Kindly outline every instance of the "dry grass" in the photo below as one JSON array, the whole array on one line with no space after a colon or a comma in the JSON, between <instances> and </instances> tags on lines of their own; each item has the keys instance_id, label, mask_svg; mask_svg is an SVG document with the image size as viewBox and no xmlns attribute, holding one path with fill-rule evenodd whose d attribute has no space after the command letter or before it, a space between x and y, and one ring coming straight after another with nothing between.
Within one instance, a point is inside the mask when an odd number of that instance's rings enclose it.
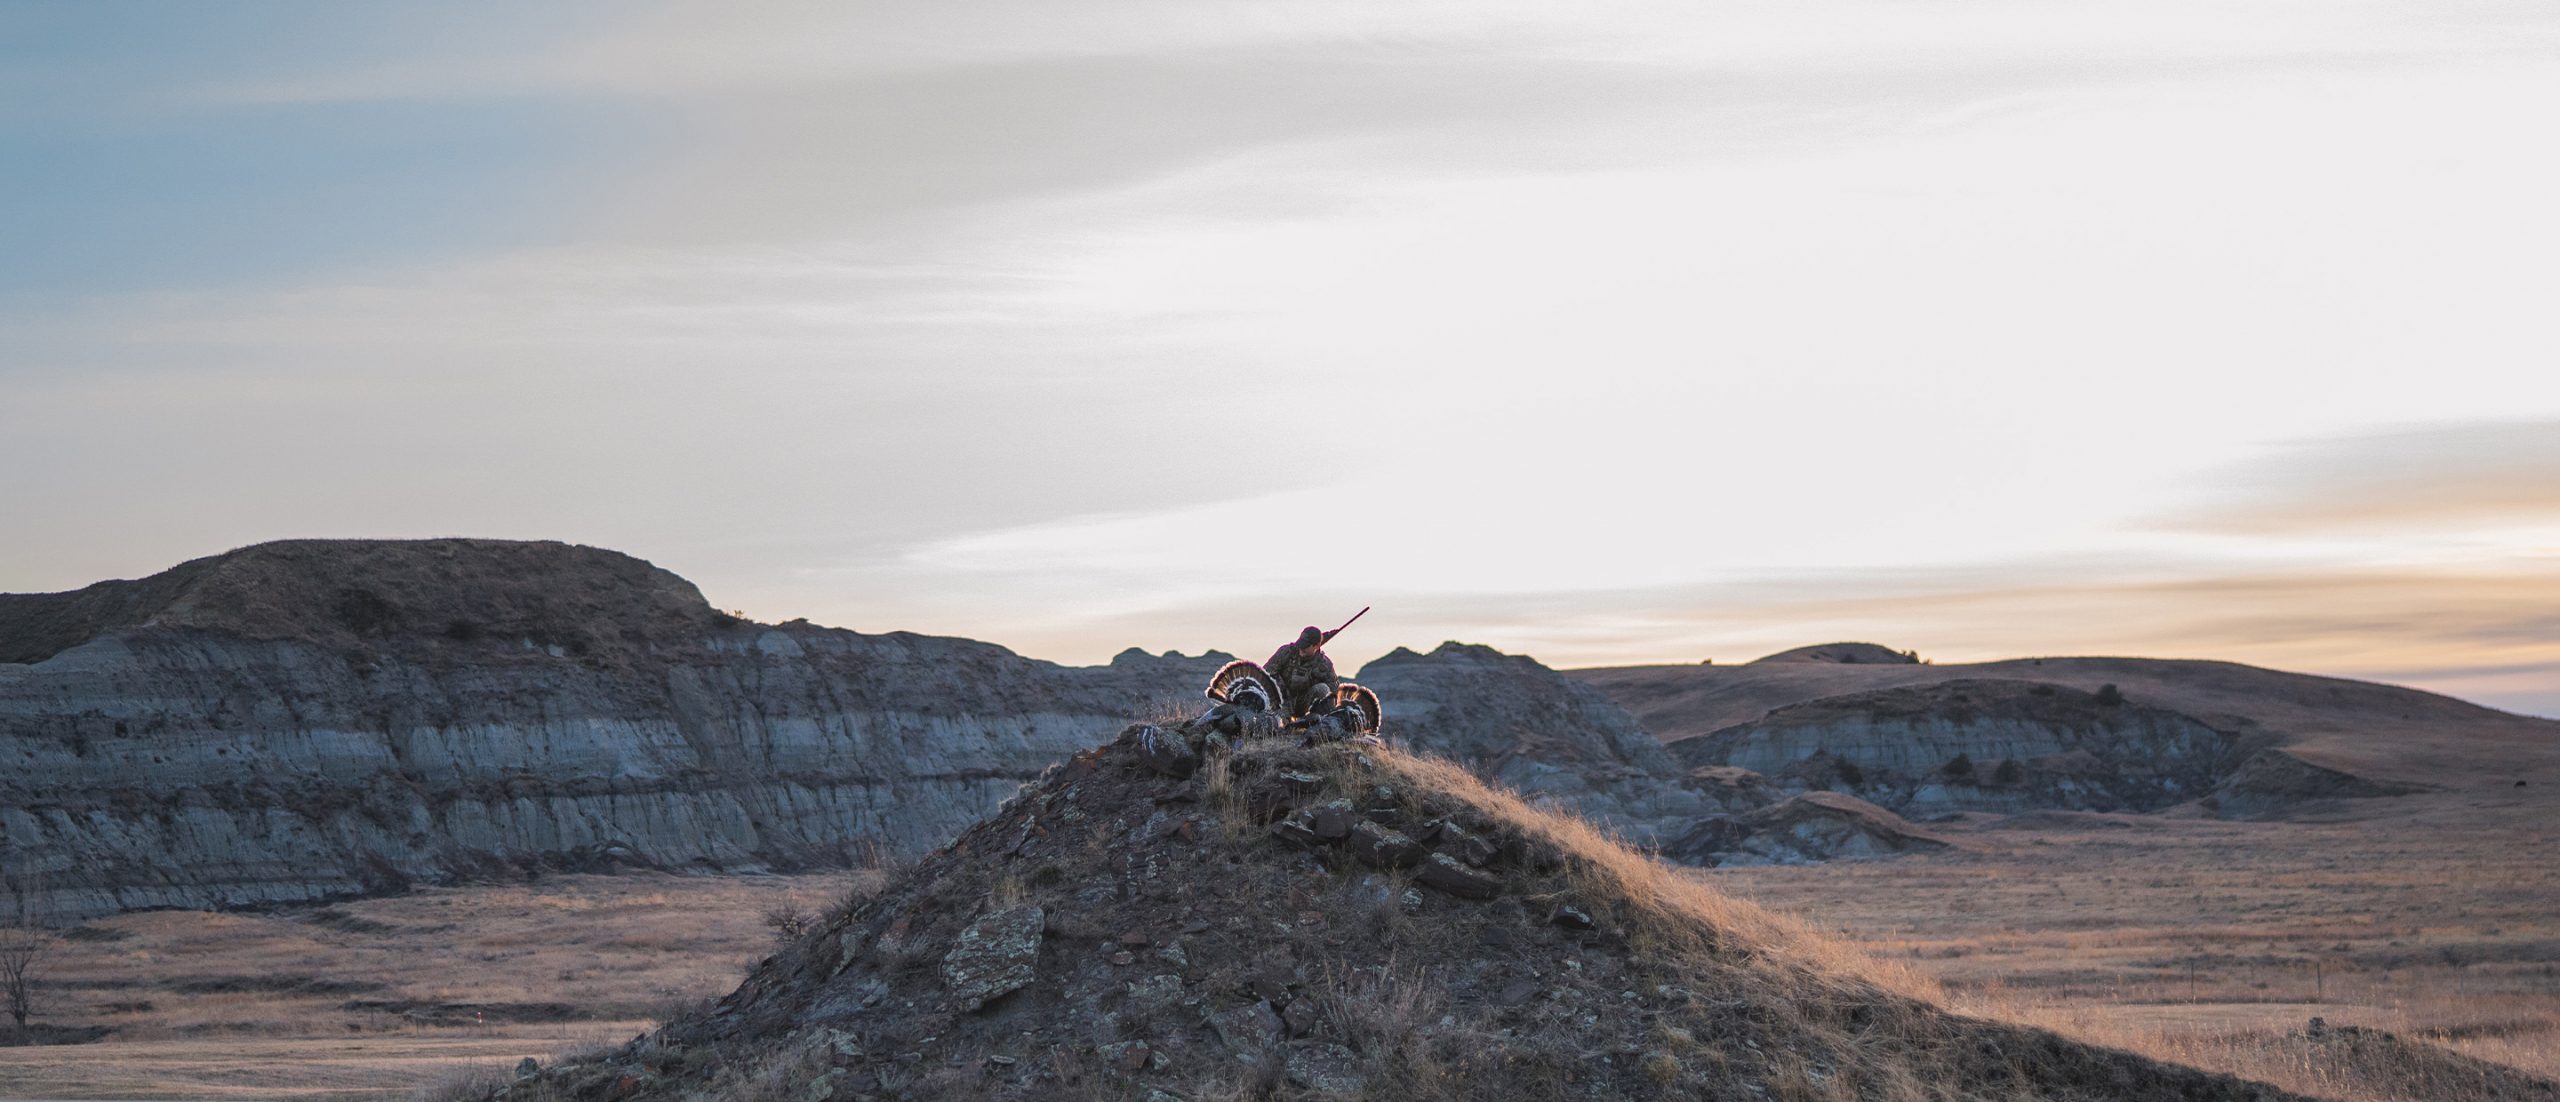
<instances>
[{"instance_id":1,"label":"dry grass","mask_svg":"<svg viewBox=\"0 0 2560 1102\"><path fill-rule=\"evenodd\" d=\"M1578 885L1572 894L1589 899L1622 898L1649 912L1653 920L1631 924L1646 955L1667 959L1735 959L1734 947L1767 978L1794 983L1804 976L1846 978L1915 999L1934 1000L1942 994L1930 976L1903 963L1876 957L1843 939L1821 933L1805 922L1719 890L1676 868L1640 854L1586 819L1539 808L1445 760L1386 751L1375 755L1386 769L1423 788L1449 793L1486 811L1573 858L1567 876ZM1730 939L1732 945L1719 945L1710 938Z\"/></svg>"},{"instance_id":2,"label":"dry grass","mask_svg":"<svg viewBox=\"0 0 2560 1102\"><path fill-rule=\"evenodd\" d=\"M63 1025L104 1025L116 1031L102 1044L0 1050L0 1097L252 1097L347 1093L398 1094L455 1069L507 1074L521 1057L629 1037L674 1012L733 989L743 969L773 949L765 915L784 908L813 909L881 878L876 873L801 877L561 876L530 883L429 889L401 896L274 913L146 912L92 921L58 941L38 1020Z\"/></svg>"},{"instance_id":3,"label":"dry grass","mask_svg":"<svg viewBox=\"0 0 2560 1102\"><path fill-rule=\"evenodd\" d=\"M1799 920L1713 888L1699 879L1638 852L1585 819L1537 807L1461 766L1441 759L1375 749L1366 753L1397 786L1471 806L1561 861L1562 890L1526 899L1532 906L1613 904L1622 909L1603 924L1624 931L1636 958L1663 979L1700 986L1704 1012L1740 1011L1761 1017L1801 1050L1793 1053L1726 1050L1700 1036L1712 1023L1675 1014L1659 1019L1653 1047L1639 1063L1654 1086L1671 1096L1705 1088L1733 1069L1764 1063L1772 1096L1797 1102L1932 1102L1957 1096L1930 1054L1953 1047L1959 1026L1944 1017L1914 1010L1943 996L1934 979L1903 962L1881 959ZM1509 1064L1506 1097L1550 1097L1562 1094L1567 1064L1589 1054L1541 1052L1534 1037L1501 1041ZM1441 1097L1435 1053L1410 1047L1397 1052L1390 1078L1407 1097ZM1391 1022L1400 1002L1423 1000L1426 994L1390 995L1391 987L1373 988L1370 1004L1383 1005Z\"/></svg>"},{"instance_id":4,"label":"dry grass","mask_svg":"<svg viewBox=\"0 0 2560 1102\"><path fill-rule=\"evenodd\" d=\"M396 1099L462 1071L484 1078L502 1077L525 1056L549 1061L559 1052L609 1039L626 1040L648 1022L583 1022L480 1034L466 1031L331 1038L233 1038L128 1042L0 1049L0 1097L61 1099Z\"/></svg>"},{"instance_id":5,"label":"dry grass","mask_svg":"<svg viewBox=\"0 0 2560 1102\"><path fill-rule=\"evenodd\" d=\"M2310 1017L2378 1029L2548 1078L2560 1078L2560 880L2547 827L2531 819L2484 815L2475 807L2413 803L2405 816L2366 822L2239 824L2092 816L2036 830L1971 829L1966 852L1876 862L1687 872L1687 877L1805 918L1939 981L1944 1003L1965 1012L2041 1025L2081 1039L2265 1080L2298 1091L2359 1102L2496 1097L2455 1092L2445 1068L2354 1061L2297 1037Z\"/></svg>"},{"instance_id":6,"label":"dry grass","mask_svg":"<svg viewBox=\"0 0 2560 1102\"><path fill-rule=\"evenodd\" d=\"M1792 1003L1854 999L1865 984L1976 1016L2045 1028L2078 1039L2347 1102L2479 1102L2512 1096L2516 1083L2463 1057L2560 1079L2560 868L2549 862L2550 834L2538 817L2482 815L2476 805L2418 803L2390 821L2255 825L2091 817L2048 830L1977 830L1973 851L1895 861L1705 872L1670 868L1629 851L1588 822L1529 806L1445 761L1384 753L1381 764L1423 787L1458 793L1573 856L1577 895L1623 895L1663 921L1636 925L1646 953L1704 963L1699 933L1715 930ZM1863 1062L1863 1084L1811 1065L1784 1068L1770 1086L1787 1099L1930 1097L1928 1083L1894 1081L1894 1061ZM2306 1038L2303 1023L2316 1014L2332 1025L2388 1030L2407 1041L2354 1045ZM1695 1061L1694 1039L1665 1038L1662 1068ZM1833 1036L1819 1020L1802 1023L1811 1033Z\"/></svg>"}]
</instances>

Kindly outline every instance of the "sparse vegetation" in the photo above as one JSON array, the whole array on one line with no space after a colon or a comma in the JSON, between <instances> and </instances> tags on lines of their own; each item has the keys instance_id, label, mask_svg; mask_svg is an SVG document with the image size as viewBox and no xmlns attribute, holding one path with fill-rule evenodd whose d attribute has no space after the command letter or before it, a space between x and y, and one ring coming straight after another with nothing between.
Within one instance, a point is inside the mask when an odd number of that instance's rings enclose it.
<instances>
[{"instance_id":1,"label":"sparse vegetation","mask_svg":"<svg viewBox=\"0 0 2560 1102\"><path fill-rule=\"evenodd\" d=\"M803 907L797 899L788 898L764 911L763 924L778 944L788 944L798 941L820 925L822 916Z\"/></svg>"},{"instance_id":2,"label":"sparse vegetation","mask_svg":"<svg viewBox=\"0 0 2560 1102\"><path fill-rule=\"evenodd\" d=\"M791 877L557 876L526 884L473 885L275 913L141 912L90 921L79 938L57 939L47 959L39 1031L107 1031L103 1042L0 1049L0 1097L271 1098L323 1090L342 1097L399 1098L457 1068L509 1079L518 1060L627 1041L671 1009L693 1007L734 987L741 967L773 950L762 916L785 901L872 890L882 875L878 872Z\"/></svg>"},{"instance_id":3,"label":"sparse vegetation","mask_svg":"<svg viewBox=\"0 0 2560 1102\"><path fill-rule=\"evenodd\" d=\"M37 988L53 937L43 924L41 875L29 862L0 863L0 999L13 1023L13 1038L21 1044L30 1040L30 1022L35 1010Z\"/></svg>"},{"instance_id":4,"label":"sparse vegetation","mask_svg":"<svg viewBox=\"0 0 2560 1102\"><path fill-rule=\"evenodd\" d=\"M2053 1028L2077 1038L2255 1078L2345 1102L2479 1102L2501 1096L2406 1088L2427 1079L2431 1051L2478 1058L2547 1078L2560 1078L2560 964L2560 872L2535 856L2539 826L2473 824L2474 834L2388 820L2305 825L2273 833L2233 824L2158 824L2137 834L2100 825L2057 832L2008 829L1969 835L1967 850L1941 856L1808 867L1739 868L1690 873L1724 891L1818 920L1878 955L1899 959L1935 978L1955 1009ZM2309 1018L2387 1030L2418 1047L2356 1060L2299 1038Z\"/></svg>"}]
</instances>

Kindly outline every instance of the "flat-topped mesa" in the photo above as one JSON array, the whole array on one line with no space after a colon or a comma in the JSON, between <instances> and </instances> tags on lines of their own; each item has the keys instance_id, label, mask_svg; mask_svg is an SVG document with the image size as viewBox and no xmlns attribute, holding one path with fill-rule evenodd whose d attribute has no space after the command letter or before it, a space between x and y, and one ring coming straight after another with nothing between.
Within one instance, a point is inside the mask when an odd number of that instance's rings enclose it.
<instances>
[{"instance_id":1,"label":"flat-topped mesa","mask_svg":"<svg viewBox=\"0 0 2560 1102\"><path fill-rule=\"evenodd\" d=\"M1446 761L1348 742L1302 747L1286 735L1248 740L1179 778L1153 768L1139 726L1121 742L1076 756L983 821L759 964L733 994L623 1047L544 1068L494 1093L512 1102L757 1097L1029 1100L1063 1098L1735 1099L1833 1097L2080 1102L2291 1102L2272 1088L1953 1014L1855 964L1855 954L1609 841L1588 822L1530 807Z\"/></svg>"},{"instance_id":2,"label":"flat-topped mesa","mask_svg":"<svg viewBox=\"0 0 2560 1102\"><path fill-rule=\"evenodd\" d=\"M139 580L102 582L66 593L0 595L0 662L33 663L111 632L147 628L214 632L261 640L295 640L328 647L468 648L484 655L513 650L598 658L629 657L738 623L712 607L692 583L646 561L614 551L550 541L427 539L423 540L291 540L259 544L185 563Z\"/></svg>"}]
</instances>

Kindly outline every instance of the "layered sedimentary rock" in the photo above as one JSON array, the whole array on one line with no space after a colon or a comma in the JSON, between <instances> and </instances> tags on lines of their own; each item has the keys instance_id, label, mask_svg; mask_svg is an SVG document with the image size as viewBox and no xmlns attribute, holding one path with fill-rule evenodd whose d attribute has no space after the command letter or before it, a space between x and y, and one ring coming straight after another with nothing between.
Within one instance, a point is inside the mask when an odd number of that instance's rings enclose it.
<instances>
[{"instance_id":1,"label":"layered sedimentary rock","mask_svg":"<svg viewBox=\"0 0 2560 1102\"><path fill-rule=\"evenodd\" d=\"M2059 686L2024 681L1979 679L1892 688L1837 696L1777 709L1761 719L1675 744L1672 751L1690 767L1723 766L1759 772L1786 789L1840 791L1906 814L1970 810L2011 811L2044 808L2146 812L2205 797L2237 766L2245 750L2257 749L2179 713Z\"/></svg>"},{"instance_id":2,"label":"layered sedimentary rock","mask_svg":"<svg viewBox=\"0 0 2560 1102\"><path fill-rule=\"evenodd\" d=\"M156 906L214 907L316 899L521 867L655 866L758 870L839 863L863 846L922 850L985 814L1053 761L1105 739L1133 714L1191 693L1225 657L1125 654L1106 667L1066 668L971 640L752 623L717 612L683 579L626 555L559 544L439 540L390 542L300 541L247 548L146 579L0 601L0 726L0 851L40 870L57 916Z\"/></svg>"}]
</instances>

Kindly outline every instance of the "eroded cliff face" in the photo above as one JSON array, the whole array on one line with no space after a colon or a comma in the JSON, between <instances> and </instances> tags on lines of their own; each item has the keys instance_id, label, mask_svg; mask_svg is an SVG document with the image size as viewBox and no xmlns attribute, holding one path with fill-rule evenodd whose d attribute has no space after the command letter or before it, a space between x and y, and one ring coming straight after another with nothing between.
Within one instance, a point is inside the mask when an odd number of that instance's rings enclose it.
<instances>
[{"instance_id":1,"label":"eroded cliff face","mask_svg":"<svg viewBox=\"0 0 2560 1102\"><path fill-rule=\"evenodd\" d=\"M190 564L190 587L161 585L162 616L117 596L114 619L78 642L55 604L41 660L0 664L0 848L39 864L58 917L146 907L216 907L312 900L517 868L633 865L751 870L843 863L869 844L913 852L939 843L988 812L1053 761L1104 740L1132 715L1195 693L1223 657L1123 655L1108 667L1066 668L968 640L749 623L715 613L686 583L635 559L592 549L473 540L351 545L369 560L365 570L296 579L296 558L342 565L331 545L299 544L247 564ZM637 585L649 600L619 602Z\"/></svg>"},{"instance_id":2,"label":"eroded cliff face","mask_svg":"<svg viewBox=\"0 0 2560 1102\"><path fill-rule=\"evenodd\" d=\"M1760 720L1673 745L1678 758L1692 766L1724 766L1756 771L1793 792L1824 789L1852 794L1905 815L1971 810L2011 812L2050 807L2098 811L2152 811L2206 797L2256 747L2182 714L2058 686L2023 681L1965 680L1844 695L1778 709Z\"/></svg>"}]
</instances>

